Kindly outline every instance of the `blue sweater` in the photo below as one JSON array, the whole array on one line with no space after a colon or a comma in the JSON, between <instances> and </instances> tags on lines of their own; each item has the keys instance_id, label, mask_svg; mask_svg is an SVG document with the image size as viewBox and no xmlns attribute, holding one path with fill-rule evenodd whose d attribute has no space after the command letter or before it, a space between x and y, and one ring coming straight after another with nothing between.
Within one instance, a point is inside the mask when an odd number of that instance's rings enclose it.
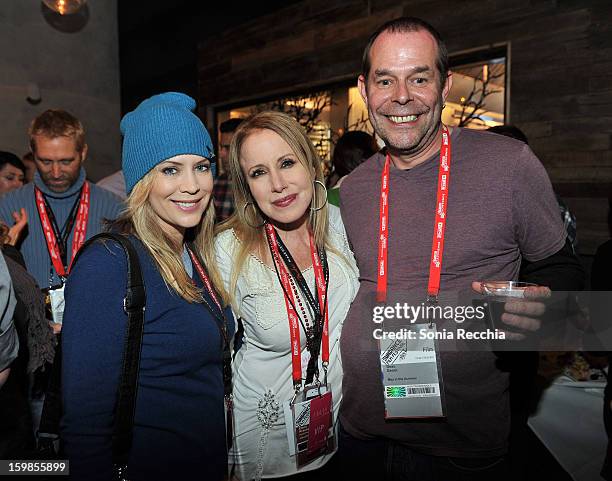
<instances>
[{"instance_id":1,"label":"blue sweater","mask_svg":"<svg viewBox=\"0 0 612 481\"><path fill-rule=\"evenodd\" d=\"M227 467L223 394L221 336L215 320L202 304L189 303L167 288L153 260L140 242L132 241L139 252L147 298L133 441L128 474L130 480L204 479L214 481L222 479ZM127 317L122 307L126 290L127 262L122 249L112 242L94 244L83 253L68 279L65 292L66 304L62 336L63 362L62 372L64 411L62 422L62 435L70 463L71 479L111 480L111 438L114 410L121 368ZM234 329L231 311L228 307L225 311L232 337ZM197 273L193 280L201 286Z\"/></svg>"},{"instance_id":2,"label":"blue sweater","mask_svg":"<svg viewBox=\"0 0 612 481\"><path fill-rule=\"evenodd\" d=\"M22 207L26 209L28 217L28 225L20 247L21 252L25 260L28 272L36 279L38 285L43 288L59 284L60 280L52 266L48 252L35 201L34 186L39 187L44 194L55 216L60 229L64 224L86 178L85 170L81 168L78 180L65 193L56 193L50 190L44 183L37 172L34 177L34 181L17 190L8 193L0 198L0 219L11 227L14 223L11 213L19 211ZM86 236L88 239L101 232L103 219L116 219L122 207L122 201L117 196L95 185L90 182L90 205ZM74 232L74 227L67 243L67 253L70 260L72 253L72 240ZM52 278L50 283L50 275L52 271Z\"/></svg>"}]
</instances>

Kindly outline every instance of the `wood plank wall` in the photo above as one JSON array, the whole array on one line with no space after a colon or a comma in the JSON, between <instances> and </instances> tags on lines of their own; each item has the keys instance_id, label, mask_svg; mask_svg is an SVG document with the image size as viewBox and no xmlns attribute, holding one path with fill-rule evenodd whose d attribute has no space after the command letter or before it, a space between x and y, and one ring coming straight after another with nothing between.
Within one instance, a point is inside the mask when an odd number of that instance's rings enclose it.
<instances>
[{"instance_id":1,"label":"wood plank wall","mask_svg":"<svg viewBox=\"0 0 612 481\"><path fill-rule=\"evenodd\" d=\"M447 0L399 1L314 0L305 1L227 31L199 46L198 69L200 115L211 123L215 107L307 89L358 76L362 51L369 34L383 22L401 15L419 16L436 26L446 40L450 54L501 42L510 42L510 119L528 135L532 147L547 169L556 189L576 214L581 254L592 255L598 245L609 237L606 221L608 195L612 193L612 2L604 0Z\"/></svg>"}]
</instances>

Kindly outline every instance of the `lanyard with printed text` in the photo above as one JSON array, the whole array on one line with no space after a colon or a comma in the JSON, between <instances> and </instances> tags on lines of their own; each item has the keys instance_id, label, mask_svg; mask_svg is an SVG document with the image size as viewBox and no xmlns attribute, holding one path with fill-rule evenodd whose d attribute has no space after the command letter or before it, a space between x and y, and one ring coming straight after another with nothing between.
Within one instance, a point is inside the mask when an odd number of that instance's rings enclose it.
<instances>
[{"instance_id":1,"label":"lanyard with printed text","mask_svg":"<svg viewBox=\"0 0 612 481\"><path fill-rule=\"evenodd\" d=\"M225 315L220 301L204 268L201 259L192 245L186 245L187 251L191 259L192 263L204 285L205 290L214 303L218 310L217 312L208 302L205 296L202 296L202 301L213 317L221 335L221 340L223 344L223 374L225 393L226 396L231 395L231 341L229 333L228 322Z\"/></svg>"},{"instance_id":2,"label":"lanyard with printed text","mask_svg":"<svg viewBox=\"0 0 612 481\"><path fill-rule=\"evenodd\" d=\"M288 269L291 276L290 281L293 279L298 286L311 308L314 315L314 325L311 333L307 326L303 324L304 329L307 334L307 346L310 352L314 356L309 363L307 374L307 383L311 379L315 368L314 358L318 357L321 338L325 326L323 321L325 313L324 310L327 306L324 301L325 294L327 290L329 272L328 268L327 257L325 249L320 249L317 256L315 250L311 248L311 257L313 264L313 268L315 272L322 268L322 274L318 278L320 285L315 287L318 294L316 299L312 294L301 272L281 238L277 234L276 239L280 256ZM310 247L316 245L311 231L309 232Z\"/></svg>"},{"instance_id":3,"label":"lanyard with printed text","mask_svg":"<svg viewBox=\"0 0 612 481\"><path fill-rule=\"evenodd\" d=\"M205 270L204 265L193 244L187 244L186 248L193 265L204 285L206 291L218 309L218 314L207 301L205 296L202 294L202 301L213 317L221 335L221 341L223 345L222 360L222 372L224 388L224 395L226 406L226 446L228 450L232 447L234 432L232 411L233 411L232 379L231 356L231 342L229 331L228 323L219 299Z\"/></svg>"},{"instance_id":4,"label":"lanyard with printed text","mask_svg":"<svg viewBox=\"0 0 612 481\"><path fill-rule=\"evenodd\" d=\"M56 273L61 277L66 277L70 271L72 262L81 246L85 242L89 212L90 196L89 182L84 182L78 201L75 203L77 211L70 214L64 227L64 232L60 232L51 209L48 205L44 195L38 188L35 188L35 194L36 204L49 255ZM74 232L72 243L71 256L70 262L67 262L66 255L66 243L72 229L75 217Z\"/></svg>"},{"instance_id":5,"label":"lanyard with printed text","mask_svg":"<svg viewBox=\"0 0 612 481\"><path fill-rule=\"evenodd\" d=\"M221 313L223 313L222 307L217 295L214 290L211 283L209 278L200 261L199 257L196 255L192 246L187 246L187 250L192 262L195 267L197 272L205 287L207 292Z\"/></svg>"},{"instance_id":6,"label":"lanyard with printed text","mask_svg":"<svg viewBox=\"0 0 612 481\"><path fill-rule=\"evenodd\" d=\"M429 277L427 293L428 301L436 302L440 287L440 283L448 200L448 191L450 180L451 142L448 128L443 124L442 129L442 141L440 153L439 169L435 218L431 257L429 269ZM381 181L379 235L377 290L376 302L385 302L387 294L388 268L387 260L389 236L389 179L391 159L387 152L383 169Z\"/></svg>"},{"instance_id":7,"label":"lanyard with printed text","mask_svg":"<svg viewBox=\"0 0 612 481\"><path fill-rule=\"evenodd\" d=\"M300 321L295 305L295 300L291 285L290 274L281 259L276 231L271 224L266 223L265 229L273 260L283 290L289 325L291 345L292 365L292 377L295 390L301 387L302 378L300 333L299 329ZM315 317L314 336L314 347L309 364L316 370L319 339L321 344L321 359L325 370L329 362L329 345L327 287L325 269L320 255L317 251L316 246L312 232L309 232L310 247L315 279L319 312ZM300 290L307 291L305 286ZM307 383L311 381L307 375ZM294 264L293 259L289 261Z\"/></svg>"}]
</instances>

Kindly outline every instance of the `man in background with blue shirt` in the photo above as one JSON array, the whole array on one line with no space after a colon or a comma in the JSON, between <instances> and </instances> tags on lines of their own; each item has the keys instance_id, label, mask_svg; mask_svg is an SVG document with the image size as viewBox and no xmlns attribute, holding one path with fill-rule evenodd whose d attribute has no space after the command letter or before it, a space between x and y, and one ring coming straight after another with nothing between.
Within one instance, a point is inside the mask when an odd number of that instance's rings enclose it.
<instances>
[{"instance_id":1,"label":"man in background with blue shirt","mask_svg":"<svg viewBox=\"0 0 612 481\"><path fill-rule=\"evenodd\" d=\"M83 127L80 121L64 110L48 110L34 119L29 130L30 144L37 170L33 182L0 198L0 219L11 226L11 220L23 215L24 208L29 222L19 246L28 270L42 289L63 284L63 278L67 275L71 261L76 253L73 248L81 245L83 241L101 232L103 219L116 219L121 209L121 200L113 194L86 181L86 174L82 165L87 155L88 148ZM82 239L74 239L75 231ZM83 221L87 224L79 226L79 221ZM48 220L45 230L43 220Z\"/></svg>"}]
</instances>

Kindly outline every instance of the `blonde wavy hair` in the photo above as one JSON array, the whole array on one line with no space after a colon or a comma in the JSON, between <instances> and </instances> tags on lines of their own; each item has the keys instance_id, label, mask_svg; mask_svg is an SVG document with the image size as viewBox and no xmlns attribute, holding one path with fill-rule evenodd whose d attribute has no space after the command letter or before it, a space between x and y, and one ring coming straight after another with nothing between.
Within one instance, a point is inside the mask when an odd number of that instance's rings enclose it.
<instances>
[{"instance_id":1,"label":"blonde wavy hair","mask_svg":"<svg viewBox=\"0 0 612 481\"><path fill-rule=\"evenodd\" d=\"M110 229L125 234L132 234L140 239L155 261L165 282L169 286L180 296L189 302L202 303L202 291L192 281L185 269L182 258L182 246L177 246L170 236L160 228L158 217L148 200L157 173L153 169L143 177L134 187L126 201L126 207L117 220L110 224ZM204 266L212 284L221 298L223 306L228 304L228 296L223 286L223 282L216 266L213 241L215 213L211 197L200 224L186 231L185 240L193 241L193 245L204 262Z\"/></svg>"},{"instance_id":2,"label":"blonde wavy hair","mask_svg":"<svg viewBox=\"0 0 612 481\"><path fill-rule=\"evenodd\" d=\"M259 131L268 130L276 133L289 145L299 162L305 167L313 184L313 197L311 203L316 206L325 205L319 210L311 210L308 221L318 248L324 248L336 252L328 242L328 210L326 200L322 200L317 193L316 181L325 182L320 159L311 141L304 130L294 118L284 113L273 111L263 111L245 120L237 129L232 139L229 152L229 167L235 204L236 208L234 214L224 223L220 225L219 232L233 228L241 243L234 261L230 278L230 292L235 292L237 281L249 254L253 252L259 253L262 258L267 246L263 224L265 218L252 197L246 176L240 165L240 154L245 141L251 135ZM253 203L253 208L245 208L246 203Z\"/></svg>"}]
</instances>

